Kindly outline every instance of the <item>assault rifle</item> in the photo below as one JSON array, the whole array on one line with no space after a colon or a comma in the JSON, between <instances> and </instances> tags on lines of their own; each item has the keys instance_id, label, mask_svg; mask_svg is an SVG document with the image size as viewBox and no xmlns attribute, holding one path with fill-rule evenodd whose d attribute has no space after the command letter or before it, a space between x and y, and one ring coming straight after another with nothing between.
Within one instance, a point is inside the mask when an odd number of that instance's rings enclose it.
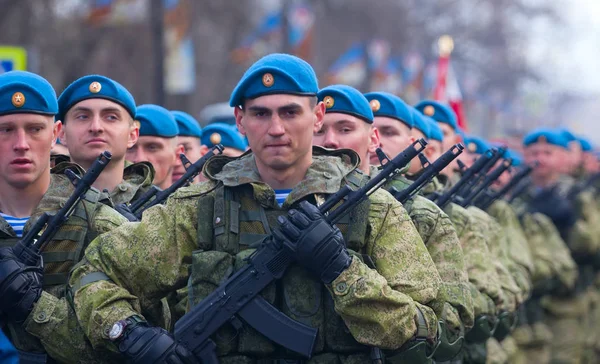
<instances>
[{"instance_id":1,"label":"assault rifle","mask_svg":"<svg viewBox=\"0 0 600 364\"><path fill-rule=\"evenodd\" d=\"M196 305L175 324L174 336L177 341L188 349L205 364L217 364L216 345L211 338L219 328L231 322L236 328L241 326L240 318L270 340L307 358L311 356L317 333L316 329L293 320L268 303L260 294L267 285L283 276L288 267L294 262L295 256L293 248L279 242L271 235L263 240L259 248L247 258L247 265L228 278L214 291ZM394 176L417 155L421 152L427 143L423 139L419 139L393 159L385 162L380 173L373 177L360 189L352 190L349 186L345 186L326 200L319 208L330 224L334 224L346 213L355 207Z\"/></svg>"},{"instance_id":2,"label":"assault rifle","mask_svg":"<svg viewBox=\"0 0 600 364\"><path fill-rule=\"evenodd\" d=\"M575 198L582 192L592 186L600 180L600 172L598 172L590 176L585 180L580 183L574 185L569 191L567 195L567 199L571 201Z\"/></svg>"},{"instance_id":3,"label":"assault rifle","mask_svg":"<svg viewBox=\"0 0 600 364\"><path fill-rule=\"evenodd\" d=\"M39 263L43 265L39 252L50 242L58 230L68 219L72 214L76 205L83 197L110 161L112 156L110 152L106 151L100 155L82 177L77 176L73 171L69 169L65 170L65 173L75 187L75 191L68 199L64 205L56 214L52 215L47 212L41 215L34 225L29 229L27 233L13 248L15 254L23 264L34 266Z\"/></svg>"},{"instance_id":4,"label":"assault rifle","mask_svg":"<svg viewBox=\"0 0 600 364\"><path fill-rule=\"evenodd\" d=\"M510 181L506 185L496 192L487 195L487 199L481 202L478 206L483 210L485 210L496 200L503 197L511 190L516 186L526 177L532 172L535 167L537 163L532 166L526 166L516 173Z\"/></svg>"},{"instance_id":5,"label":"assault rifle","mask_svg":"<svg viewBox=\"0 0 600 364\"><path fill-rule=\"evenodd\" d=\"M485 176L482 182L476 187L462 200L460 204L462 207L466 207L476 202L478 198L480 193L481 193L491 186L493 182L497 180L505 171L509 169L512 163L512 159L510 158L504 160L502 164Z\"/></svg>"},{"instance_id":6,"label":"assault rifle","mask_svg":"<svg viewBox=\"0 0 600 364\"><path fill-rule=\"evenodd\" d=\"M415 195L420 190L430 182L447 166L463 152L464 148L463 144L457 143L431 164L427 161L423 166L425 167L419 177L408 187L400 191L393 188L389 191L397 200L403 204ZM418 156L421 157L422 153Z\"/></svg>"},{"instance_id":7,"label":"assault rifle","mask_svg":"<svg viewBox=\"0 0 600 364\"><path fill-rule=\"evenodd\" d=\"M221 154L224 148L221 144L217 144L212 148L202 157L193 164L182 154L180 155L183 164L187 168L185 174L178 180L169 187L164 190L160 190L157 186L153 186L138 199L130 204L132 205L127 207L129 211L125 210L135 216L136 220L135 220L130 216L127 217L132 221L137 221L141 220L142 215L145 210L151 207L162 203L173 193L178 189L192 182L194 178L200 174L205 163L208 159L215 155ZM121 204L117 210L121 212L124 208Z\"/></svg>"},{"instance_id":8,"label":"assault rifle","mask_svg":"<svg viewBox=\"0 0 600 364\"><path fill-rule=\"evenodd\" d=\"M494 155L492 150L487 150L483 155L479 157L471 167L465 170L460 180L446 192L440 195L436 195L432 196L432 200L442 209L450 202L458 196L455 196L458 192L463 190L464 187L472 183L472 180L476 177L477 173L481 170Z\"/></svg>"}]
</instances>

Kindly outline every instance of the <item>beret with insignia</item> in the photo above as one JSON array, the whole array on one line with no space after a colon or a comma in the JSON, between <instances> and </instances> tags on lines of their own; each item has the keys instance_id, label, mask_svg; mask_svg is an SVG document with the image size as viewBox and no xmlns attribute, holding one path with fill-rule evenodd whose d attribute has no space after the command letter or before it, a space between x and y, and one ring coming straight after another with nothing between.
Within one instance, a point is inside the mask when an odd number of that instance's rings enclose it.
<instances>
[{"instance_id":1,"label":"beret with insignia","mask_svg":"<svg viewBox=\"0 0 600 364\"><path fill-rule=\"evenodd\" d=\"M260 59L251 66L244 74L232 93L229 102L230 106L234 107L242 105L246 99L253 99L261 96L275 94L288 94L308 96L315 96L318 91L318 84L317 77L311 65L303 60L295 56L287 54L275 53L266 56Z\"/></svg>"},{"instance_id":2,"label":"beret with insignia","mask_svg":"<svg viewBox=\"0 0 600 364\"><path fill-rule=\"evenodd\" d=\"M550 129L546 128L538 128L524 136L523 143L524 146L528 146L537 143L546 143L568 149L568 140L560 133L555 130Z\"/></svg>"},{"instance_id":3,"label":"beret with insignia","mask_svg":"<svg viewBox=\"0 0 600 364\"><path fill-rule=\"evenodd\" d=\"M364 95L371 104L373 111L375 117L380 116L393 118L398 120L405 124L410 128L412 128L414 123L413 118L413 113L408 105L399 97L387 92L372 92ZM373 109L373 105L379 105L378 110Z\"/></svg>"},{"instance_id":4,"label":"beret with insignia","mask_svg":"<svg viewBox=\"0 0 600 364\"><path fill-rule=\"evenodd\" d=\"M152 104L145 104L137 107L137 112L135 118L135 120L139 121L140 125L139 136L154 136L166 138L175 138L179 133L178 126L174 116L166 109L160 106Z\"/></svg>"},{"instance_id":5,"label":"beret with insignia","mask_svg":"<svg viewBox=\"0 0 600 364\"><path fill-rule=\"evenodd\" d=\"M482 138L474 136L466 136L464 139L464 143L467 149L470 153L479 154L483 154L490 149L492 149L492 145L488 142Z\"/></svg>"},{"instance_id":6,"label":"beret with insignia","mask_svg":"<svg viewBox=\"0 0 600 364\"><path fill-rule=\"evenodd\" d=\"M194 117L189 114L182 111L171 111L171 113L174 117L177 123L178 128L179 132L178 136L188 136L200 138L202 137L202 130L198 122Z\"/></svg>"},{"instance_id":7,"label":"beret with insignia","mask_svg":"<svg viewBox=\"0 0 600 364\"><path fill-rule=\"evenodd\" d=\"M56 93L52 86L47 80L40 76L30 72L22 71L10 71L5 73L0 74L0 115L19 113L28 113L48 115L54 115L58 113L58 107Z\"/></svg>"},{"instance_id":8,"label":"beret with insignia","mask_svg":"<svg viewBox=\"0 0 600 364\"><path fill-rule=\"evenodd\" d=\"M136 106L134 98L128 90L119 83L107 77L99 75L88 75L78 79L69 85L61 94L58 99L59 108L59 112L56 119L64 121L66 113L76 104L83 100L99 98L108 100L116 103L120 105L134 118L136 114Z\"/></svg>"},{"instance_id":9,"label":"beret with insignia","mask_svg":"<svg viewBox=\"0 0 600 364\"><path fill-rule=\"evenodd\" d=\"M235 125L220 123L212 123L203 128L201 142L211 149L216 144L221 144L226 148L234 148L244 152L247 149L248 145L245 137L240 133Z\"/></svg>"},{"instance_id":10,"label":"beret with insignia","mask_svg":"<svg viewBox=\"0 0 600 364\"><path fill-rule=\"evenodd\" d=\"M445 123L451 126L455 131L458 125L457 121L457 117L454 111L448 105L435 101L429 100L425 100L418 103L415 107L418 111L425 115L430 117L437 122Z\"/></svg>"},{"instance_id":11,"label":"beret with insignia","mask_svg":"<svg viewBox=\"0 0 600 364\"><path fill-rule=\"evenodd\" d=\"M369 102L361 92L351 86L343 85L331 85L320 90L317 96L319 101L324 101L326 108L326 113L341 113L351 115L357 117L370 124L373 124L373 113L372 108Z\"/></svg>"}]
</instances>

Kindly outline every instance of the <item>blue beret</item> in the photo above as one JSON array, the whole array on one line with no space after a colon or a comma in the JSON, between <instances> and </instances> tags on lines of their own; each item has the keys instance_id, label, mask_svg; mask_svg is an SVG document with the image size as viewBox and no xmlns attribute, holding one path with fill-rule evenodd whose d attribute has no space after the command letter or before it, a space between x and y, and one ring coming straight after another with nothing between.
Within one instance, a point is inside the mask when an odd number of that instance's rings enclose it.
<instances>
[{"instance_id":1,"label":"blue beret","mask_svg":"<svg viewBox=\"0 0 600 364\"><path fill-rule=\"evenodd\" d=\"M257 61L246 71L232 93L229 101L230 106L235 107L243 104L244 100L256 98L263 95L280 94L289 94L309 96L315 96L318 91L318 84L317 77L313 69L307 62L293 55L276 53L265 56Z\"/></svg>"},{"instance_id":2,"label":"blue beret","mask_svg":"<svg viewBox=\"0 0 600 364\"><path fill-rule=\"evenodd\" d=\"M58 113L58 106L55 91L49 82L42 77L33 73L22 71L10 71L0 75L0 115L19 113L29 113L49 115L54 115Z\"/></svg>"},{"instance_id":3,"label":"blue beret","mask_svg":"<svg viewBox=\"0 0 600 364\"><path fill-rule=\"evenodd\" d=\"M590 152L594 149L591 142L587 139L582 137L578 137L577 140L580 144L583 152Z\"/></svg>"},{"instance_id":4,"label":"blue beret","mask_svg":"<svg viewBox=\"0 0 600 364\"><path fill-rule=\"evenodd\" d=\"M473 136L465 136L464 140L464 144L469 152L477 154L484 154L488 150L492 148L491 144L485 140L481 138Z\"/></svg>"},{"instance_id":5,"label":"blue beret","mask_svg":"<svg viewBox=\"0 0 600 364\"><path fill-rule=\"evenodd\" d=\"M128 90L119 83L107 77L99 75L88 75L78 79L69 85L61 94L58 99L59 108L59 112L56 119L64 122L64 118L67 112L77 103L84 100L98 98L112 101L120 105L134 118L136 114L136 106L134 98Z\"/></svg>"},{"instance_id":6,"label":"blue beret","mask_svg":"<svg viewBox=\"0 0 600 364\"><path fill-rule=\"evenodd\" d=\"M202 144L211 148L216 144L221 144L226 148L234 148L243 151L245 151L248 145L244 136L240 133L235 125L220 123L211 123L204 128L202 132L202 139L201 137Z\"/></svg>"},{"instance_id":7,"label":"blue beret","mask_svg":"<svg viewBox=\"0 0 600 364\"><path fill-rule=\"evenodd\" d=\"M411 107L411 111L413 112L413 116L414 128L415 128L424 134L425 138L428 139L430 138L430 130L429 125L425 120L420 112L415 109Z\"/></svg>"},{"instance_id":8,"label":"blue beret","mask_svg":"<svg viewBox=\"0 0 600 364\"><path fill-rule=\"evenodd\" d=\"M451 126L455 131L458 126L457 121L457 117L454 111L449 106L436 101L428 100L423 100L414 107L423 114L430 117L438 122L445 123Z\"/></svg>"},{"instance_id":9,"label":"blue beret","mask_svg":"<svg viewBox=\"0 0 600 364\"><path fill-rule=\"evenodd\" d=\"M326 113L339 113L348 114L357 117L370 124L373 124L373 112L369 103L369 102L361 92L351 86L343 85L331 85L319 91L317 96L319 101L323 101L326 108Z\"/></svg>"},{"instance_id":10,"label":"blue beret","mask_svg":"<svg viewBox=\"0 0 600 364\"><path fill-rule=\"evenodd\" d=\"M198 121L194 117L187 113L180 111L171 111L171 113L174 117L176 121L178 128L180 136L189 136L194 137L201 138L202 134L202 130L200 127Z\"/></svg>"},{"instance_id":11,"label":"blue beret","mask_svg":"<svg viewBox=\"0 0 600 364\"><path fill-rule=\"evenodd\" d=\"M516 151L512 149L507 149L504 155L505 158L509 158L513 159L511 165L517 167L515 166L519 166L523 163L523 159L521 154Z\"/></svg>"},{"instance_id":12,"label":"blue beret","mask_svg":"<svg viewBox=\"0 0 600 364\"><path fill-rule=\"evenodd\" d=\"M422 117L428 125L429 129L429 139L438 141L443 142L443 138L444 138L442 129L439 126L436 121L431 118L427 116L422 115Z\"/></svg>"},{"instance_id":13,"label":"blue beret","mask_svg":"<svg viewBox=\"0 0 600 364\"><path fill-rule=\"evenodd\" d=\"M140 129L139 136L154 136L166 138L171 138L175 137L180 133L174 116L166 109L160 106L152 104L145 104L137 107L137 113L134 119L140 122Z\"/></svg>"},{"instance_id":14,"label":"blue beret","mask_svg":"<svg viewBox=\"0 0 600 364\"><path fill-rule=\"evenodd\" d=\"M537 143L547 143L558 146L563 148L568 149L568 142L563 135L555 130L543 128L538 128L540 129L536 129L525 136L523 140L523 145L526 146Z\"/></svg>"},{"instance_id":15,"label":"blue beret","mask_svg":"<svg viewBox=\"0 0 600 364\"><path fill-rule=\"evenodd\" d=\"M579 141L578 140L574 134L569 130L565 128L560 128L555 130L563 137L563 138L567 140L568 143L575 141Z\"/></svg>"},{"instance_id":16,"label":"blue beret","mask_svg":"<svg viewBox=\"0 0 600 364\"><path fill-rule=\"evenodd\" d=\"M413 114L408 105L399 97L390 93L384 92L372 92L364 95L370 103L375 117L380 116L394 118L404 123L410 128L414 127Z\"/></svg>"}]
</instances>

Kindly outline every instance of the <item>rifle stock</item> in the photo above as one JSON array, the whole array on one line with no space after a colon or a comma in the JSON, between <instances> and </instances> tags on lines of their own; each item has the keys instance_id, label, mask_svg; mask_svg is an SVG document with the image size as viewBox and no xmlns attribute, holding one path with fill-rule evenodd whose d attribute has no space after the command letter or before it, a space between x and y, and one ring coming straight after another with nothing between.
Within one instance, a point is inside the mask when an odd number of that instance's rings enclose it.
<instances>
[{"instance_id":1,"label":"rifle stock","mask_svg":"<svg viewBox=\"0 0 600 364\"><path fill-rule=\"evenodd\" d=\"M475 189L470 192L468 196L461 201L461 206L466 207L476 202L480 194L488 188L493 182L499 178L502 173L509 169L512 163L512 159L509 158L503 161L503 163L491 172L484 177L483 181Z\"/></svg>"},{"instance_id":2,"label":"rifle stock","mask_svg":"<svg viewBox=\"0 0 600 364\"><path fill-rule=\"evenodd\" d=\"M513 178L507 184L498 191L490 195L487 200L482 202L479 207L483 210L485 210L496 200L504 196L533 171L534 166L526 166L513 176Z\"/></svg>"},{"instance_id":3,"label":"rifle stock","mask_svg":"<svg viewBox=\"0 0 600 364\"><path fill-rule=\"evenodd\" d=\"M174 335L177 341L194 353L204 363L218 363L215 351L216 345L210 338L222 326L240 318L270 340L307 358L311 356L317 333L316 329L295 321L291 319L264 300L259 294L268 284L281 277L294 260L295 255L292 248L278 242L271 235L263 240L261 246L246 259L248 264L236 272L194 307L175 324ZM328 198L319 208L329 222L335 224L347 212L365 199L392 177L422 150L427 143L421 138L392 160L388 160L381 172L358 190L353 190L346 186Z\"/></svg>"}]
</instances>

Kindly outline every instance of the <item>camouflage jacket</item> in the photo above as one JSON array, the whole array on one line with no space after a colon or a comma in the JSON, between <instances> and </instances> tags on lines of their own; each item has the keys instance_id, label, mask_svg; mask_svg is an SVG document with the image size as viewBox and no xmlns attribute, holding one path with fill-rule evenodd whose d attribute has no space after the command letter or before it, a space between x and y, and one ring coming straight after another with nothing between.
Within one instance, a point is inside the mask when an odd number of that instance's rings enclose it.
<instances>
[{"instance_id":1,"label":"camouflage jacket","mask_svg":"<svg viewBox=\"0 0 600 364\"><path fill-rule=\"evenodd\" d=\"M460 331L461 325L468 329L472 327L474 318L473 301L462 248L456 231L448 215L434 203L426 198L417 194L407 201L404 205L428 250L434 262L442 280L442 284L437 297L431 304L438 316L445 319L450 327ZM386 189L393 188L400 191L411 185L411 181L401 175L397 175L392 181L385 186ZM450 308L445 303L451 304Z\"/></svg>"},{"instance_id":2,"label":"camouflage jacket","mask_svg":"<svg viewBox=\"0 0 600 364\"><path fill-rule=\"evenodd\" d=\"M326 195L336 192L345 183L344 179L357 166L358 158L354 152L348 151L327 152L315 147L312 164L304 179L291 192L281 207L276 203L274 190L260 179L252 152L235 159L222 156L212 158L204 167L204 173L209 177L209 181L179 190L163 205L153 207L145 211L142 222L126 223L120 228L101 236L92 243L86 252L86 260L73 271L70 284L78 287L82 278L99 271L110 279L95 281L74 290L74 301L78 318L96 350L104 347L115 350L108 340L108 330L116 322L132 315L141 314L152 323L157 314L160 299L187 285L193 251L195 261L210 263L217 247L212 241L198 241L198 226L207 225L212 229L214 220L197 214L199 206L214 204L214 189L221 184L235 189L250 188L255 199L266 209L280 209L283 214L300 200L309 199L322 201ZM389 193L380 190L371 194L365 250L372 259L377 270L371 269L357 259L327 287L337 312L343 319L352 336L360 343L395 350L414 336L417 330L417 308L424 313L428 328L427 337L436 335L436 316L426 304L436 297L440 283L440 278L428 252L405 210ZM303 270L299 266L291 265L294 271Z\"/></svg>"},{"instance_id":3,"label":"camouflage jacket","mask_svg":"<svg viewBox=\"0 0 600 364\"><path fill-rule=\"evenodd\" d=\"M88 212L87 222L88 226L84 241L73 241L73 227L67 222L57 233L54 238L43 251L45 266L44 291L23 325L7 324L7 330L15 346L21 350L31 352L46 352L58 362L73 363L90 363L112 361L106 357L99 357L93 350L77 321L73 308L65 296L65 285L53 283L51 279L67 273L69 269L83 254L84 245L100 234L113 229L126 221L121 215L108 207L98 203L94 212ZM57 212L67 200L74 189L68 178L63 174L53 170L49 188L23 229L25 234L43 212ZM0 245L13 245L17 239L14 231L4 219L0 216ZM58 257L59 251L74 248L81 253L73 256L74 261L61 261ZM72 163L69 167L82 174L82 170ZM76 210L74 215L78 215L85 209Z\"/></svg>"},{"instance_id":4,"label":"camouflage jacket","mask_svg":"<svg viewBox=\"0 0 600 364\"><path fill-rule=\"evenodd\" d=\"M124 203L126 204L137 199L151 187L155 172L153 166L148 162L139 162L134 164L125 160L125 165L123 177L123 181L120 183L107 195L103 190L100 200L103 204L113 207L118 204ZM68 162L63 162L57 165L52 169L57 173L61 173L72 164Z\"/></svg>"},{"instance_id":5,"label":"camouflage jacket","mask_svg":"<svg viewBox=\"0 0 600 364\"><path fill-rule=\"evenodd\" d=\"M484 233L486 228L477 225L477 221L473 218L467 210L458 205L450 202L444 209L452 222L457 233L463 250L470 287L473 299L475 317L484 314L496 314L496 306L503 305L503 297L500 285L500 280L493 264L494 259L489 251L487 238ZM421 191L426 195L441 191L443 187L439 179L435 179Z\"/></svg>"},{"instance_id":6,"label":"camouflage jacket","mask_svg":"<svg viewBox=\"0 0 600 364\"><path fill-rule=\"evenodd\" d=\"M488 208L486 212L498 222L502 228L505 238L507 257L515 264L511 264L512 273L524 297L528 297L531 292L531 277L533 269L533 263L528 243L516 214L512 207L508 203L503 200L496 200Z\"/></svg>"}]
</instances>

